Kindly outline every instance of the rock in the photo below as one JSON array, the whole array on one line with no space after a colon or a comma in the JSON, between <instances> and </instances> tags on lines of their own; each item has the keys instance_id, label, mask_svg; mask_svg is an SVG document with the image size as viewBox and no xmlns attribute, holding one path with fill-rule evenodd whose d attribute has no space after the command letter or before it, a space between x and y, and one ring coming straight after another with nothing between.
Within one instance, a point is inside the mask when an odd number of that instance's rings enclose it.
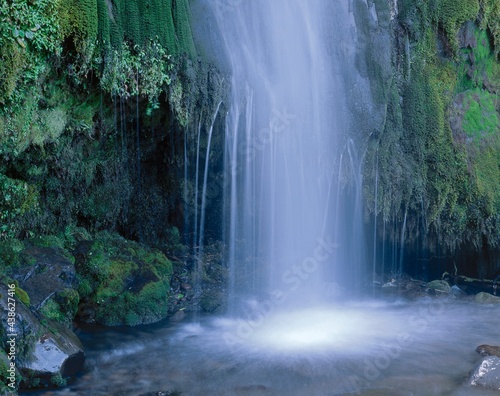
<instances>
[{"instance_id":1,"label":"rock","mask_svg":"<svg viewBox=\"0 0 500 396\"><path fill-rule=\"evenodd\" d=\"M63 256L62 252L58 249L34 246L28 246L25 251L34 261L33 265L24 266L11 276L18 281L21 288L27 292L30 298L31 305L36 309L40 309L48 299L62 290L74 288L76 283L76 272L73 263L67 258Z\"/></svg>"},{"instance_id":2,"label":"rock","mask_svg":"<svg viewBox=\"0 0 500 396\"><path fill-rule=\"evenodd\" d=\"M72 331L59 324L31 311L28 307L16 300L15 311L15 321L13 329L8 326L6 318L2 319L0 332L7 335L14 330L16 347L16 357L17 367L22 375L31 379L30 385L25 382L20 385L29 386L37 385L46 386L63 385L65 378L73 376L83 368L85 357L81 343ZM0 298L1 309L5 312L7 308L7 298ZM5 297L8 292L6 285L0 284L0 294Z\"/></svg>"},{"instance_id":3,"label":"rock","mask_svg":"<svg viewBox=\"0 0 500 396\"><path fill-rule=\"evenodd\" d=\"M473 21L469 21L463 25L458 34L459 44L461 48L477 48L477 41L475 33L475 26Z\"/></svg>"},{"instance_id":4,"label":"rock","mask_svg":"<svg viewBox=\"0 0 500 396\"><path fill-rule=\"evenodd\" d=\"M476 368L473 372L469 380L469 386L479 386L487 388L496 390L500 390L500 357L494 356L488 356L483 359Z\"/></svg>"},{"instance_id":5,"label":"rock","mask_svg":"<svg viewBox=\"0 0 500 396\"><path fill-rule=\"evenodd\" d=\"M454 284L451 288L451 294L457 298L461 298L466 296L468 294L459 287L455 285Z\"/></svg>"},{"instance_id":6,"label":"rock","mask_svg":"<svg viewBox=\"0 0 500 396\"><path fill-rule=\"evenodd\" d=\"M481 345L476 348L476 352L477 352L483 356L495 356L500 357L500 346Z\"/></svg>"},{"instance_id":7,"label":"rock","mask_svg":"<svg viewBox=\"0 0 500 396\"><path fill-rule=\"evenodd\" d=\"M80 279L80 284L78 289L81 299L78 308L78 319L88 323L96 322L108 326L114 326L127 325L131 326L154 323L168 316L170 289L170 281L172 274L172 264L160 251L148 248L135 242L129 241L116 234L101 232L94 241L83 241L78 244L75 250L75 267Z\"/></svg>"},{"instance_id":8,"label":"rock","mask_svg":"<svg viewBox=\"0 0 500 396\"><path fill-rule=\"evenodd\" d=\"M447 281L441 280L435 280L433 281L432 281L427 284L427 288L439 293L444 293L448 294L451 292L451 288Z\"/></svg>"},{"instance_id":9,"label":"rock","mask_svg":"<svg viewBox=\"0 0 500 396\"><path fill-rule=\"evenodd\" d=\"M481 292L481 293L476 294L475 298L474 298L477 303L486 304L500 304L500 297L495 296L485 292Z\"/></svg>"}]
</instances>

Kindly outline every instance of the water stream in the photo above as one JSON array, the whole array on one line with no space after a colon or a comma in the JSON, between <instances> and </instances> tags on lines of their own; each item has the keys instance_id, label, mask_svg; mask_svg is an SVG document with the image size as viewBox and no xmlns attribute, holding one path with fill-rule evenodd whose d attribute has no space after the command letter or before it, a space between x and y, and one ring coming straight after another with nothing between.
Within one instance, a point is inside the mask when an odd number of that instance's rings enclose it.
<instances>
[{"instance_id":1,"label":"water stream","mask_svg":"<svg viewBox=\"0 0 500 396\"><path fill-rule=\"evenodd\" d=\"M257 396L267 395L286 396L378 395L391 396L485 396L499 394L466 385L469 374L481 358L474 350L478 345L498 343L498 306L488 306L465 301L423 299L413 303L399 301L385 302L374 300L340 304L333 308L321 306L284 315L274 313L261 316L251 313L243 319L199 317L197 322L162 322L155 325L129 329L83 330L77 333L85 345L88 370L63 390L38 392L45 395L98 396L135 396L175 390L183 396L232 396L236 395Z\"/></svg>"}]
</instances>

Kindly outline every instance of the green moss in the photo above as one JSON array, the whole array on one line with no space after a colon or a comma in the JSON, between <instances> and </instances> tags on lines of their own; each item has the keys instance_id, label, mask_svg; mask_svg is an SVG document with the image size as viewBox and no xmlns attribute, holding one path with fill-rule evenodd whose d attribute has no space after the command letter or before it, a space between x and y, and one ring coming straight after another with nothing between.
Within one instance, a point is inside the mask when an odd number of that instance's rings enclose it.
<instances>
[{"instance_id":1,"label":"green moss","mask_svg":"<svg viewBox=\"0 0 500 396\"><path fill-rule=\"evenodd\" d=\"M484 197L485 205L489 217L500 213L500 148L499 139L497 139L496 146L492 146L485 148L483 152L478 156L475 169L476 173L477 187L480 195Z\"/></svg>"},{"instance_id":2,"label":"green moss","mask_svg":"<svg viewBox=\"0 0 500 396\"><path fill-rule=\"evenodd\" d=\"M22 261L22 256L21 254L24 249L24 244L20 241L16 239L10 239L6 240L0 241L0 268L15 267L19 266Z\"/></svg>"},{"instance_id":3,"label":"green moss","mask_svg":"<svg viewBox=\"0 0 500 396\"><path fill-rule=\"evenodd\" d=\"M57 293L48 300L39 311L47 318L54 320L67 326L71 326L72 321L77 312L80 295L76 290L67 288Z\"/></svg>"},{"instance_id":4,"label":"green moss","mask_svg":"<svg viewBox=\"0 0 500 396\"><path fill-rule=\"evenodd\" d=\"M51 235L47 235L45 236L41 236L29 239L31 243L37 246L44 247L57 248L64 249L65 245L64 240L57 236Z\"/></svg>"},{"instance_id":5,"label":"green moss","mask_svg":"<svg viewBox=\"0 0 500 396\"><path fill-rule=\"evenodd\" d=\"M50 380L50 383L54 386L58 387L62 387L66 385L67 383L66 379L63 378L60 373L53 375Z\"/></svg>"},{"instance_id":6,"label":"green moss","mask_svg":"<svg viewBox=\"0 0 500 396\"><path fill-rule=\"evenodd\" d=\"M11 41L0 47L0 103L7 103L14 93L19 79L21 78L26 64L26 51L13 42Z\"/></svg>"},{"instance_id":7,"label":"green moss","mask_svg":"<svg viewBox=\"0 0 500 396\"><path fill-rule=\"evenodd\" d=\"M437 19L442 23L447 34L453 49L456 53L458 49L458 41L457 36L460 26L465 22L471 20L475 20L479 12L479 0L438 0L436 10Z\"/></svg>"},{"instance_id":8,"label":"green moss","mask_svg":"<svg viewBox=\"0 0 500 396\"><path fill-rule=\"evenodd\" d=\"M29 307L30 305L30 299L28 295L24 290L19 287L16 287L16 296L18 299L20 301L25 305Z\"/></svg>"},{"instance_id":9,"label":"green moss","mask_svg":"<svg viewBox=\"0 0 500 396\"><path fill-rule=\"evenodd\" d=\"M36 210L38 201L38 194L34 187L21 180L12 179L0 173L0 237L12 237L16 236L18 230L16 229L15 222L19 216L21 216L28 212Z\"/></svg>"},{"instance_id":10,"label":"green moss","mask_svg":"<svg viewBox=\"0 0 500 396\"><path fill-rule=\"evenodd\" d=\"M495 57L498 57L500 53L500 3L496 0L480 0L480 21L482 30L488 29L493 39L494 45L494 49Z\"/></svg>"},{"instance_id":11,"label":"green moss","mask_svg":"<svg viewBox=\"0 0 500 396\"><path fill-rule=\"evenodd\" d=\"M170 289L169 281L172 274L172 265L160 251L147 249L138 244L108 233L100 233L98 240L93 243L84 262L76 267L81 280L79 290L89 301L96 313L96 320L106 325L134 325L153 322L165 317L168 311L168 297Z\"/></svg>"},{"instance_id":12,"label":"green moss","mask_svg":"<svg viewBox=\"0 0 500 396\"><path fill-rule=\"evenodd\" d=\"M189 4L188 0L176 0L173 5L173 20L175 27L176 34L178 42L179 52L183 52L187 53L190 57L195 58L196 56L196 51L192 36L190 20L190 15Z\"/></svg>"},{"instance_id":13,"label":"green moss","mask_svg":"<svg viewBox=\"0 0 500 396\"><path fill-rule=\"evenodd\" d=\"M60 33L63 39L72 38L77 51L88 56L92 54L89 52L97 39L98 29L98 17L97 2L94 0L66 0L58 2L58 15L60 26Z\"/></svg>"},{"instance_id":14,"label":"green moss","mask_svg":"<svg viewBox=\"0 0 500 396\"><path fill-rule=\"evenodd\" d=\"M465 112L463 122L463 128L469 138L475 139L473 140L478 142L483 138L498 133L500 126L500 121L495 106L495 97L487 92L482 90L475 90L467 92L464 103Z\"/></svg>"}]
</instances>

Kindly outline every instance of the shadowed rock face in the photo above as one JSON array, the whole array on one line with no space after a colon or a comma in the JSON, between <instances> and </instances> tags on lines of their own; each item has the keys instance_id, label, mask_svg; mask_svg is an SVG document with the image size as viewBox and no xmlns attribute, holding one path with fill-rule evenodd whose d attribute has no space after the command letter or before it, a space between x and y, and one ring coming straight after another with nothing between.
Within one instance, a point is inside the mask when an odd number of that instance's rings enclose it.
<instances>
[{"instance_id":1,"label":"shadowed rock face","mask_svg":"<svg viewBox=\"0 0 500 396\"><path fill-rule=\"evenodd\" d=\"M34 259L34 264L24 267L13 277L19 281L21 288L27 292L30 298L31 305L36 309L40 309L50 297L67 288L75 288L76 276L75 267L69 259L60 254L57 249L45 247L32 246L28 246L24 252Z\"/></svg>"},{"instance_id":2,"label":"shadowed rock face","mask_svg":"<svg viewBox=\"0 0 500 396\"><path fill-rule=\"evenodd\" d=\"M59 324L31 311L23 304L16 299L15 323L13 329L8 326L6 318L2 319L1 325L3 334L10 334L14 330L16 346L16 357L17 369L24 375L40 380L40 385L50 385L52 376L59 375L63 378L73 376L84 367L85 356L82 346L76 335L70 330ZM0 295L7 296L8 290L5 285L0 285ZM3 310L7 310L7 299L1 298L0 305Z\"/></svg>"}]
</instances>

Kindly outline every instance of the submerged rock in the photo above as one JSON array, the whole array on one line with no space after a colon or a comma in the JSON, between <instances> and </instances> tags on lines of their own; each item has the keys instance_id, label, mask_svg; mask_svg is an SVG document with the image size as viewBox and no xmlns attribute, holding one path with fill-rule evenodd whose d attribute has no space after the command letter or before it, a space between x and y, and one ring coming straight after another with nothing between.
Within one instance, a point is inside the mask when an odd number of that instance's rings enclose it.
<instances>
[{"instance_id":1,"label":"submerged rock","mask_svg":"<svg viewBox=\"0 0 500 396\"><path fill-rule=\"evenodd\" d=\"M494 356L488 356L483 359L476 368L473 372L469 380L469 386L479 386L487 388L496 390L500 390L500 357Z\"/></svg>"},{"instance_id":2,"label":"submerged rock","mask_svg":"<svg viewBox=\"0 0 500 396\"><path fill-rule=\"evenodd\" d=\"M478 303L485 304L500 304L500 297L495 296L485 292L480 292L482 293L478 293L475 297L475 301Z\"/></svg>"}]
</instances>

